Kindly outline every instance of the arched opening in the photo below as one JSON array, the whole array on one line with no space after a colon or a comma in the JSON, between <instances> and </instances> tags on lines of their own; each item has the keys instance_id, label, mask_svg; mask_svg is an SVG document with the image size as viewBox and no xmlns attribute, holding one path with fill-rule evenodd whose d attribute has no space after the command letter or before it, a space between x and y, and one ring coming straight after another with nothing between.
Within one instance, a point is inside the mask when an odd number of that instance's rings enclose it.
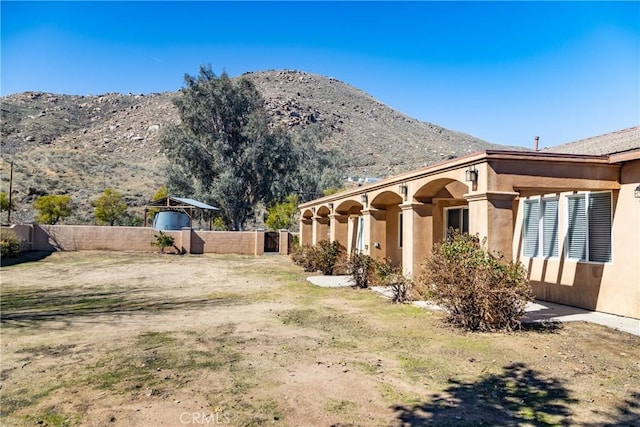
<instances>
[{"instance_id":1,"label":"arched opening","mask_svg":"<svg viewBox=\"0 0 640 427\"><path fill-rule=\"evenodd\" d=\"M403 198L397 193L393 191L385 191L376 195L370 202L371 209L369 211L369 228L370 236L369 240L371 256L380 260L388 258L394 266L402 266L402 247L404 242L403 235L403 213L399 205L403 203Z\"/></svg>"},{"instance_id":2,"label":"arched opening","mask_svg":"<svg viewBox=\"0 0 640 427\"><path fill-rule=\"evenodd\" d=\"M308 245L312 244L313 234L313 219L312 219L314 215L312 209L306 209L302 211L300 219L300 245Z\"/></svg>"},{"instance_id":3,"label":"arched opening","mask_svg":"<svg viewBox=\"0 0 640 427\"><path fill-rule=\"evenodd\" d=\"M334 209L332 235L332 239L338 241L346 249L349 254L357 251L362 250L363 227L362 214L363 204L351 199L340 202Z\"/></svg>"}]
</instances>

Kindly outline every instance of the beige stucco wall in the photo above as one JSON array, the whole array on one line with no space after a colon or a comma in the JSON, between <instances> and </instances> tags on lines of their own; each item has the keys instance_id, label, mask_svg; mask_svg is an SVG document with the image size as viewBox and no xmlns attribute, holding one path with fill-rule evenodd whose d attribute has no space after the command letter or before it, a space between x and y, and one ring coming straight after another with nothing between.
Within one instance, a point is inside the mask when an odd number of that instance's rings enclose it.
<instances>
[{"instance_id":1,"label":"beige stucco wall","mask_svg":"<svg viewBox=\"0 0 640 427\"><path fill-rule=\"evenodd\" d=\"M566 239L567 227L567 201L566 196L572 192L553 193L559 195L559 227L560 257L555 259L530 258L522 256L522 224L523 206L518 206L516 222L518 226L513 241L514 253L519 254L519 260L528 268L532 287L537 298L579 307L636 318L640 318L640 199L634 198L634 190L640 181L640 160L626 164L621 171L621 190L612 192L613 210L612 233L612 261L608 263L595 263L581 262L565 259L563 243Z\"/></svg>"},{"instance_id":2,"label":"beige stucco wall","mask_svg":"<svg viewBox=\"0 0 640 427\"><path fill-rule=\"evenodd\" d=\"M463 157L396 176L375 183L306 203L300 206L303 216L313 223L301 227L302 241L311 241L311 232L320 227L324 213L334 212L352 215L347 234L331 232L334 240L346 239L345 246L353 248L358 217L363 217L365 226L363 236L364 252L379 259L389 257L409 275L419 274L420 265L435 243L441 242L444 236L445 208L468 204L470 232L487 238L488 249L522 261L530 271L532 285L539 298L575 306L640 318L640 200L632 195L640 180L640 162L637 151L608 157L493 151ZM522 202L526 197L553 194L561 195L560 211L561 243L566 233L566 195L575 191L612 191L615 211L612 224L613 261L607 264L583 263L567 260L563 256L553 260L522 258ZM403 213L404 234L402 251L398 246L398 231L397 214L401 208ZM467 170L477 170L478 182L472 183L465 181Z\"/></svg>"},{"instance_id":3,"label":"beige stucco wall","mask_svg":"<svg viewBox=\"0 0 640 427\"><path fill-rule=\"evenodd\" d=\"M331 241L338 241L346 251L348 244L348 235L349 227L348 225L349 215L332 214L328 216L330 220L329 239Z\"/></svg>"},{"instance_id":4,"label":"beige stucco wall","mask_svg":"<svg viewBox=\"0 0 640 427\"><path fill-rule=\"evenodd\" d=\"M33 233L33 250L70 251L95 250L122 251L149 252L159 249L151 245L157 231L150 228L134 227L112 227L69 225L35 225ZM181 247L182 243L182 231L172 231L165 233L174 237L176 246Z\"/></svg>"},{"instance_id":5,"label":"beige stucco wall","mask_svg":"<svg viewBox=\"0 0 640 427\"><path fill-rule=\"evenodd\" d=\"M313 221L310 217L308 218L302 216L300 220L300 245L310 245L314 242L312 241L313 235Z\"/></svg>"},{"instance_id":6,"label":"beige stucco wall","mask_svg":"<svg viewBox=\"0 0 640 427\"><path fill-rule=\"evenodd\" d=\"M386 257L389 258L394 266L402 266L402 249L400 248L399 235L399 231L400 207L397 205L392 205L387 208L386 215L385 240L384 244L386 245Z\"/></svg>"},{"instance_id":7,"label":"beige stucco wall","mask_svg":"<svg viewBox=\"0 0 640 427\"><path fill-rule=\"evenodd\" d=\"M103 250L112 251L147 252L158 251L157 247L151 245L157 231L151 228L137 227L112 227L61 225L16 225L11 227L23 242L32 250L59 251ZM249 232L195 231L187 229L179 231L164 231L175 238L175 245L185 252L196 254L209 253L260 255L264 253L264 231ZM288 242L288 238L281 237L280 242Z\"/></svg>"},{"instance_id":8,"label":"beige stucco wall","mask_svg":"<svg viewBox=\"0 0 640 427\"><path fill-rule=\"evenodd\" d=\"M196 235L204 241L204 253L226 253L260 255L264 252L264 232L227 232L205 231L197 231Z\"/></svg>"}]
</instances>

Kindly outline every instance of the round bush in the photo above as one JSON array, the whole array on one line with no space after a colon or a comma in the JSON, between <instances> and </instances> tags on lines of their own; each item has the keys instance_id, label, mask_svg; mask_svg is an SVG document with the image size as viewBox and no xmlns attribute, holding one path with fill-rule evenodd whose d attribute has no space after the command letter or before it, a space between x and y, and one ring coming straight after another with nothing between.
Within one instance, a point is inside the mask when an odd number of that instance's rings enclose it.
<instances>
[{"instance_id":1,"label":"round bush","mask_svg":"<svg viewBox=\"0 0 640 427\"><path fill-rule=\"evenodd\" d=\"M17 257L20 253L20 248L21 244L16 234L11 230L2 228L4 229L0 229L0 255L3 257Z\"/></svg>"}]
</instances>

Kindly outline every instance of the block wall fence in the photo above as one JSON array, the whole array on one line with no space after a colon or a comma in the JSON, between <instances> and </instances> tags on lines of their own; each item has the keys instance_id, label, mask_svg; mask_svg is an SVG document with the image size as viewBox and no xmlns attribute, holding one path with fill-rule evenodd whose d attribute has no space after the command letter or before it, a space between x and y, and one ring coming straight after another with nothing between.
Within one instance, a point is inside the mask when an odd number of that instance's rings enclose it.
<instances>
[{"instance_id":1,"label":"block wall fence","mask_svg":"<svg viewBox=\"0 0 640 427\"><path fill-rule=\"evenodd\" d=\"M14 231L22 243L22 250L51 251L89 251L93 250L129 252L152 252L160 250L151 244L157 231L151 228L139 227L60 225L49 225L30 224L26 225L13 225L9 228ZM221 254L264 255L265 231L249 231L245 232L229 231L198 231L188 228L176 231L164 231L168 235L174 237L176 246L185 253L194 254L214 253ZM279 231L279 254L284 255L289 254L289 231Z\"/></svg>"}]
</instances>

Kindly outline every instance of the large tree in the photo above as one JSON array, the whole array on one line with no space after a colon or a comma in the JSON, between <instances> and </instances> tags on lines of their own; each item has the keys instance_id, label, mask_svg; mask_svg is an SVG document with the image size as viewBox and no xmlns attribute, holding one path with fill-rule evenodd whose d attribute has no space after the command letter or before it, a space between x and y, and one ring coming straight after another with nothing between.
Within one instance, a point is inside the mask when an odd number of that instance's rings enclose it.
<instances>
[{"instance_id":1,"label":"large tree","mask_svg":"<svg viewBox=\"0 0 640 427\"><path fill-rule=\"evenodd\" d=\"M329 150L322 147L322 141L329 135L320 126L316 125L293 133L292 138L294 153L298 166L288 177L288 182L284 185L291 193L296 194L300 203L324 196L327 190L337 190L342 188L344 183L344 176L348 162L344 153L337 150Z\"/></svg>"},{"instance_id":2,"label":"large tree","mask_svg":"<svg viewBox=\"0 0 640 427\"><path fill-rule=\"evenodd\" d=\"M94 215L99 225L100 224L108 224L113 227L118 222L122 221L126 218L127 205L122 196L119 192L110 188L106 188L102 194L95 200L92 203L94 207Z\"/></svg>"},{"instance_id":3,"label":"large tree","mask_svg":"<svg viewBox=\"0 0 640 427\"><path fill-rule=\"evenodd\" d=\"M37 212L37 221L41 223L53 225L58 223L58 221L67 217L71 214L72 209L71 204L71 196L65 195L45 195L36 199L33 205Z\"/></svg>"},{"instance_id":4,"label":"large tree","mask_svg":"<svg viewBox=\"0 0 640 427\"><path fill-rule=\"evenodd\" d=\"M290 190L288 175L298 169L297 157L294 152L291 140L285 132L270 126L263 99L252 82L245 78L231 79L224 71L218 78L210 68L202 66L197 76L185 75L185 85L174 102L179 112L181 124L168 127L160 141L171 163L168 175L168 183L170 192L188 194L218 206L222 209L224 218L231 229L241 230L245 221L251 217L257 203L283 199Z\"/></svg>"}]
</instances>

